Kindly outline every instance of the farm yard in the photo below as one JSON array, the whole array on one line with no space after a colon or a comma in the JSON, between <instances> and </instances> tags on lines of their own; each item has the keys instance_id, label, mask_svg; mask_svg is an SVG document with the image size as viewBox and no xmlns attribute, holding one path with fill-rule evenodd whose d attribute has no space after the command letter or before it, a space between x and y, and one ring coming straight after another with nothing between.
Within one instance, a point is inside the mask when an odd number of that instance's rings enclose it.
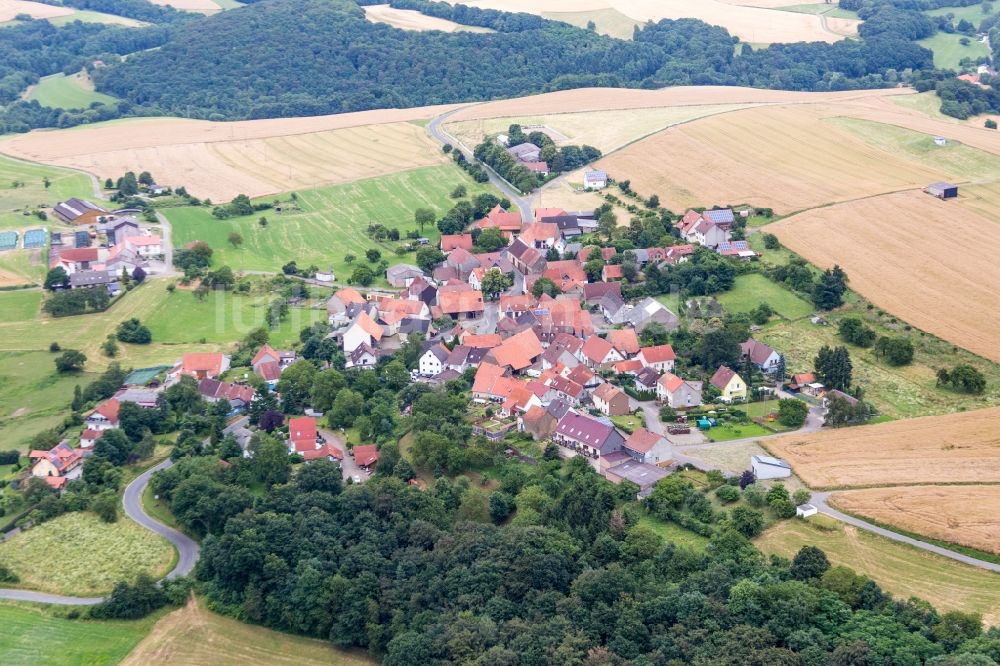
<instances>
[{"instance_id":1,"label":"farm yard","mask_svg":"<svg viewBox=\"0 0 1000 666\"><path fill-rule=\"evenodd\" d=\"M336 649L328 642L296 636L246 624L212 612L202 606L202 601L193 597L185 607L172 611L157 622L149 633L122 662L122 666L145 666L164 663L191 664L212 664L218 666L273 666L292 665L317 666L323 664L331 666L370 666L376 663L360 652L349 652Z\"/></svg>"},{"instance_id":2,"label":"farm yard","mask_svg":"<svg viewBox=\"0 0 1000 666\"><path fill-rule=\"evenodd\" d=\"M127 119L50 132L36 132L0 140L0 152L27 160L76 168L104 178L131 170L153 172L163 184L186 187L195 196L225 202L242 193L253 197L334 183L342 183L445 162L445 157L419 124L406 121L430 118L442 109L418 109L373 111L333 116L219 123L181 119Z\"/></svg>"},{"instance_id":3,"label":"farm yard","mask_svg":"<svg viewBox=\"0 0 1000 666\"><path fill-rule=\"evenodd\" d=\"M65 610L26 604L5 602L0 604L0 660L7 666L33 666L40 664L55 666L78 666L82 664L117 664L128 655L150 630L159 618L159 613L137 621L94 621L64 618Z\"/></svg>"},{"instance_id":4,"label":"farm yard","mask_svg":"<svg viewBox=\"0 0 1000 666\"><path fill-rule=\"evenodd\" d=\"M764 552L791 558L805 545L820 547L833 565L846 566L874 580L884 589L903 600L912 596L927 600L943 611L952 610L981 613L986 624L1000 624L1000 609L996 602L1000 595L1000 578L994 573L963 564L838 523L832 525L833 529L823 529L811 521L792 520L778 522L754 542Z\"/></svg>"},{"instance_id":5,"label":"farm yard","mask_svg":"<svg viewBox=\"0 0 1000 666\"><path fill-rule=\"evenodd\" d=\"M768 9L771 0L753 6L743 0L704 0L694 3L681 0L554 0L543 4L529 0L470 0L464 3L470 6L536 14L559 20L559 14L572 13L571 19L579 21L588 15L603 33L623 37L631 36L623 30L627 20L643 23L649 20L692 18L723 27L744 41L756 43L815 41L833 42L857 34L858 20L831 17L822 22L817 15Z\"/></svg>"},{"instance_id":6,"label":"farm yard","mask_svg":"<svg viewBox=\"0 0 1000 666\"><path fill-rule=\"evenodd\" d=\"M87 512L73 512L53 519L0 543L0 559L21 578L20 586L29 589L76 596L89 596L110 593L116 582L133 579L139 574L146 573L157 579L166 574L175 559L174 549L167 541L150 531L123 517L114 523L105 523L94 514Z\"/></svg>"},{"instance_id":7,"label":"farm yard","mask_svg":"<svg viewBox=\"0 0 1000 666\"><path fill-rule=\"evenodd\" d=\"M943 483L1000 483L1000 448L997 444L997 435L1000 431L1000 407L967 412L919 418L849 428L829 430L811 434L793 434L767 442L767 448L774 454L787 460L799 476L812 488L821 489Z\"/></svg>"},{"instance_id":8,"label":"farm yard","mask_svg":"<svg viewBox=\"0 0 1000 666\"><path fill-rule=\"evenodd\" d=\"M1000 555L1000 522L996 519L1000 508L998 486L933 485L927 486L864 489L839 492L831 496L829 503L839 510L936 539Z\"/></svg>"},{"instance_id":9,"label":"farm yard","mask_svg":"<svg viewBox=\"0 0 1000 666\"><path fill-rule=\"evenodd\" d=\"M96 92L92 81L84 70L76 74L68 76L63 73L42 77L38 83L32 87L27 99L37 101L43 106L68 109L85 109L95 102L109 104L114 102L115 98L105 94Z\"/></svg>"},{"instance_id":10,"label":"farm yard","mask_svg":"<svg viewBox=\"0 0 1000 666\"><path fill-rule=\"evenodd\" d=\"M440 234L432 225L420 231L414 221L413 212L418 207L432 208L439 216L455 203L448 195L459 185L466 186L470 196L492 189L476 183L458 168L450 165L438 165L345 184L301 191L296 194L301 212L276 213L267 211L247 217L216 220L207 208L180 208L163 210L173 225L174 242L179 246L194 240L204 240L216 251L212 259L216 265L228 265L238 270L280 271L282 265L293 259L302 267L314 264L323 269L334 268L337 275L349 274L351 270L343 257L351 253L363 260L366 249L377 248L389 263L414 262L413 254L395 255L392 246L376 243L364 233L368 225L376 222L390 228L398 228L403 238L411 229L435 240ZM227 238L233 230L241 234L245 241L238 249L228 245ZM262 227L258 222L260 215L267 217L269 225Z\"/></svg>"},{"instance_id":11,"label":"farm yard","mask_svg":"<svg viewBox=\"0 0 1000 666\"><path fill-rule=\"evenodd\" d=\"M1000 295L983 276L992 274L995 262L991 249L1000 242L1000 220L996 212L965 205L961 198L957 201L942 202L918 191L908 191L811 210L785 219L767 228L787 246L821 268L840 263L850 276L851 287L883 309L914 326L992 360L1000 362L1000 333L995 325L995 312L1000 311ZM954 227L956 215L962 216L961 230L956 233Z\"/></svg>"}]
</instances>

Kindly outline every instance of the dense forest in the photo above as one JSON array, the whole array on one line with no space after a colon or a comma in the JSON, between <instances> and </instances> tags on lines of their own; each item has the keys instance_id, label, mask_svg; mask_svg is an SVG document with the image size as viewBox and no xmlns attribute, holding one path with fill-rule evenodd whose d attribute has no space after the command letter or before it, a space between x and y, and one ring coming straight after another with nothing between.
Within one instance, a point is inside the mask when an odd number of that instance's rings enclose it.
<instances>
[{"instance_id":1,"label":"dense forest","mask_svg":"<svg viewBox=\"0 0 1000 666\"><path fill-rule=\"evenodd\" d=\"M388 666L475 664L486 666L636 666L702 664L817 666L880 665L988 666L1000 658L1000 631L983 632L978 616L955 612L939 613L923 601L894 599L873 582L843 567L832 567L819 549L805 547L793 561L764 557L740 531L748 526L742 516L725 520L703 552L666 542L636 521L642 510L624 500L623 490L598 476L583 458L527 465L509 462L489 499L465 478L437 480L429 490L417 489L383 470L365 485L342 487L338 465L321 461L304 467L292 480L280 462L262 476L251 468L265 463L234 459L229 467L208 456L187 458L154 480L155 491L170 500L178 519L205 538L197 574L213 607L247 621L366 649ZM675 483L657 501L682 503L692 490ZM248 487L258 478L268 478L266 496L256 500ZM285 457L279 442L271 461Z\"/></svg>"}]
</instances>

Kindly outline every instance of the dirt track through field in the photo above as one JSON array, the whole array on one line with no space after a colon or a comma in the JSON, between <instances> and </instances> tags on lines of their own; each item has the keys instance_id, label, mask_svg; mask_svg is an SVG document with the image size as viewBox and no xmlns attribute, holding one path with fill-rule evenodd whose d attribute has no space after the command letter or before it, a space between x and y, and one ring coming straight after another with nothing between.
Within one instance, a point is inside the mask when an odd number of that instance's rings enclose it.
<instances>
[{"instance_id":1,"label":"dirt track through field","mask_svg":"<svg viewBox=\"0 0 1000 666\"><path fill-rule=\"evenodd\" d=\"M768 442L768 448L774 454L787 460L803 481L813 488L834 488L894 485L946 483L1000 483L1000 407L969 412L904 420L874 425L829 430L807 435L792 434Z\"/></svg>"}]
</instances>

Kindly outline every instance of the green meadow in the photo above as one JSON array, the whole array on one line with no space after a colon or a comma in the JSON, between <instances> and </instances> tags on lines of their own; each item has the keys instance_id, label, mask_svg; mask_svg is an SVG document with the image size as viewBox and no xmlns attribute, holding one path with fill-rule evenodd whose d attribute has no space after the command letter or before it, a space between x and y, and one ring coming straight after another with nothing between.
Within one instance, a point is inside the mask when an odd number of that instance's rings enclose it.
<instances>
[{"instance_id":1,"label":"green meadow","mask_svg":"<svg viewBox=\"0 0 1000 666\"><path fill-rule=\"evenodd\" d=\"M81 172L17 160L0 155L0 229L26 227L44 224L32 215L24 215L38 208L50 208L58 202L71 197L77 197L93 199L94 194L90 177ZM45 178L49 179L49 187L45 187Z\"/></svg>"},{"instance_id":2,"label":"green meadow","mask_svg":"<svg viewBox=\"0 0 1000 666\"><path fill-rule=\"evenodd\" d=\"M974 60L989 55L989 49L975 38L956 33L937 32L933 36L919 40L916 43L934 52L934 65L938 68L959 70L961 59L968 58ZM963 39L968 41L967 45L962 44Z\"/></svg>"},{"instance_id":3,"label":"green meadow","mask_svg":"<svg viewBox=\"0 0 1000 666\"><path fill-rule=\"evenodd\" d=\"M299 212L264 211L251 216L217 220L206 207L187 207L162 210L173 226L173 239L177 248L193 240L202 240L214 249L213 266L230 265L234 270L279 271L284 264L293 259L300 266L315 265L323 269L333 268L341 280L352 271L343 257L353 253L363 263L366 249L378 249L390 264L414 261L413 253L401 256L394 253L397 242L377 243L365 234L368 225L376 223L399 230L404 239L408 231L415 230L434 241L440 236L437 229L429 224L421 231L414 222L413 211L421 207L431 208L440 216L456 202L449 195L459 185L465 185L470 196L493 190L488 186L478 184L453 165L440 165L412 170L370 179L297 192ZM243 244L236 248L229 244L228 237L233 231L243 236ZM262 215L269 221L265 228L257 222Z\"/></svg>"},{"instance_id":4,"label":"green meadow","mask_svg":"<svg viewBox=\"0 0 1000 666\"><path fill-rule=\"evenodd\" d=\"M746 274L738 277L732 290L720 294L716 297L726 310L739 313L752 311L761 304L766 303L783 318L791 320L810 315L814 309L813 305L792 292L760 274Z\"/></svg>"},{"instance_id":5,"label":"green meadow","mask_svg":"<svg viewBox=\"0 0 1000 666\"><path fill-rule=\"evenodd\" d=\"M70 76L60 73L44 77L33 87L28 99L37 101L43 106L67 109L85 109L95 102L110 104L116 101L114 97L95 91L86 73L81 72Z\"/></svg>"}]
</instances>

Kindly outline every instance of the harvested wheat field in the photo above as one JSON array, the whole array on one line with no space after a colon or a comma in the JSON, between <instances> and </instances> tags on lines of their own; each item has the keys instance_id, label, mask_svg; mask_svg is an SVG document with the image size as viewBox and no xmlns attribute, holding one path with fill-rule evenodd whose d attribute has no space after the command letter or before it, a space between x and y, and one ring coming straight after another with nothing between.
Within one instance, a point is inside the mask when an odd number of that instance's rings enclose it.
<instances>
[{"instance_id":1,"label":"harvested wheat field","mask_svg":"<svg viewBox=\"0 0 1000 666\"><path fill-rule=\"evenodd\" d=\"M124 666L145 666L151 664L183 664L187 666L268 666L294 665L367 666L375 663L362 654L335 649L330 643L278 632L258 626L248 625L233 619L216 614L202 607L200 602L193 597L186 606L170 613L157 622L151 631L120 664Z\"/></svg>"},{"instance_id":2,"label":"harvested wheat field","mask_svg":"<svg viewBox=\"0 0 1000 666\"><path fill-rule=\"evenodd\" d=\"M1000 212L994 208L990 217L958 200L941 201L919 191L907 191L813 210L784 219L769 228L785 245L818 266L829 267L838 262L847 271L851 287L882 308L914 326L993 361L1000 361L1000 329L996 326L1000 303L1000 293L988 276L995 274L994 248L1000 244ZM961 233L954 233L956 220L961 220Z\"/></svg>"},{"instance_id":3,"label":"harvested wheat field","mask_svg":"<svg viewBox=\"0 0 1000 666\"><path fill-rule=\"evenodd\" d=\"M24 0L0 0L0 23L10 21L20 14L26 14L35 19L43 19L72 14L75 10L65 7L46 4Z\"/></svg>"},{"instance_id":4,"label":"harvested wheat field","mask_svg":"<svg viewBox=\"0 0 1000 666\"><path fill-rule=\"evenodd\" d=\"M645 195L656 193L674 210L691 206L745 202L773 208L780 215L815 206L910 188L940 179L940 175L928 166L876 148L848 131L822 119L827 105L809 105L753 108L699 120L672 128L636 143L597 162L611 174L629 174L634 189Z\"/></svg>"},{"instance_id":5,"label":"harvested wheat field","mask_svg":"<svg viewBox=\"0 0 1000 666\"><path fill-rule=\"evenodd\" d=\"M837 509L933 538L974 548L987 552L1000 554L1000 486L919 486L915 487L883 488L838 492L830 497L829 503Z\"/></svg>"},{"instance_id":6,"label":"harvested wheat field","mask_svg":"<svg viewBox=\"0 0 1000 666\"><path fill-rule=\"evenodd\" d=\"M543 3L533 0L463 0L462 4L478 7L536 14L567 12L585 13L615 10L634 20L644 23L649 20L693 18L726 28L729 32L745 41L759 43L815 41L833 42L857 34L858 20L829 18L825 23L817 15L776 11L769 9L716 0L699 0L695 3L688 0L549 0ZM455 5L458 0L449 0Z\"/></svg>"},{"instance_id":7,"label":"harvested wheat field","mask_svg":"<svg viewBox=\"0 0 1000 666\"><path fill-rule=\"evenodd\" d=\"M1000 407L976 411L911 419L880 424L828 430L810 434L790 434L767 443L767 448L790 463L797 475L813 489L937 483L1000 483Z\"/></svg>"},{"instance_id":8,"label":"harvested wheat field","mask_svg":"<svg viewBox=\"0 0 1000 666\"><path fill-rule=\"evenodd\" d=\"M605 153L618 149L635 140L673 126L701 118L747 108L749 104L719 104L715 105L688 105L646 108L621 111L607 110L525 116L512 116L446 123L444 128L468 147L476 145L486 136L505 132L512 123L522 124L526 132L541 127L549 128L563 137L554 139L557 144L584 144L596 147Z\"/></svg>"},{"instance_id":9,"label":"harvested wheat field","mask_svg":"<svg viewBox=\"0 0 1000 666\"><path fill-rule=\"evenodd\" d=\"M493 31L487 28L463 25L446 19L430 16L414 10L406 10L393 8L388 4L381 5L370 5L364 7L366 17L369 21L386 24L404 30L423 31L436 30L450 33L455 31L484 33Z\"/></svg>"},{"instance_id":10,"label":"harvested wheat field","mask_svg":"<svg viewBox=\"0 0 1000 666\"><path fill-rule=\"evenodd\" d=\"M419 125L404 120L431 116L436 112L425 108L402 111L382 111L320 117L219 123L181 119L141 119L63 131L37 132L21 135L0 143L0 151L25 159L81 169L102 178L129 170L152 172L159 181L176 186L183 185L195 196L227 201L239 193L258 196L304 188L357 180L443 162L444 157Z\"/></svg>"},{"instance_id":11,"label":"harvested wheat field","mask_svg":"<svg viewBox=\"0 0 1000 666\"><path fill-rule=\"evenodd\" d=\"M220 11L221 7L216 3L211 0L149 0L154 4L165 6L169 5L178 10L206 13L214 13Z\"/></svg>"}]
</instances>

